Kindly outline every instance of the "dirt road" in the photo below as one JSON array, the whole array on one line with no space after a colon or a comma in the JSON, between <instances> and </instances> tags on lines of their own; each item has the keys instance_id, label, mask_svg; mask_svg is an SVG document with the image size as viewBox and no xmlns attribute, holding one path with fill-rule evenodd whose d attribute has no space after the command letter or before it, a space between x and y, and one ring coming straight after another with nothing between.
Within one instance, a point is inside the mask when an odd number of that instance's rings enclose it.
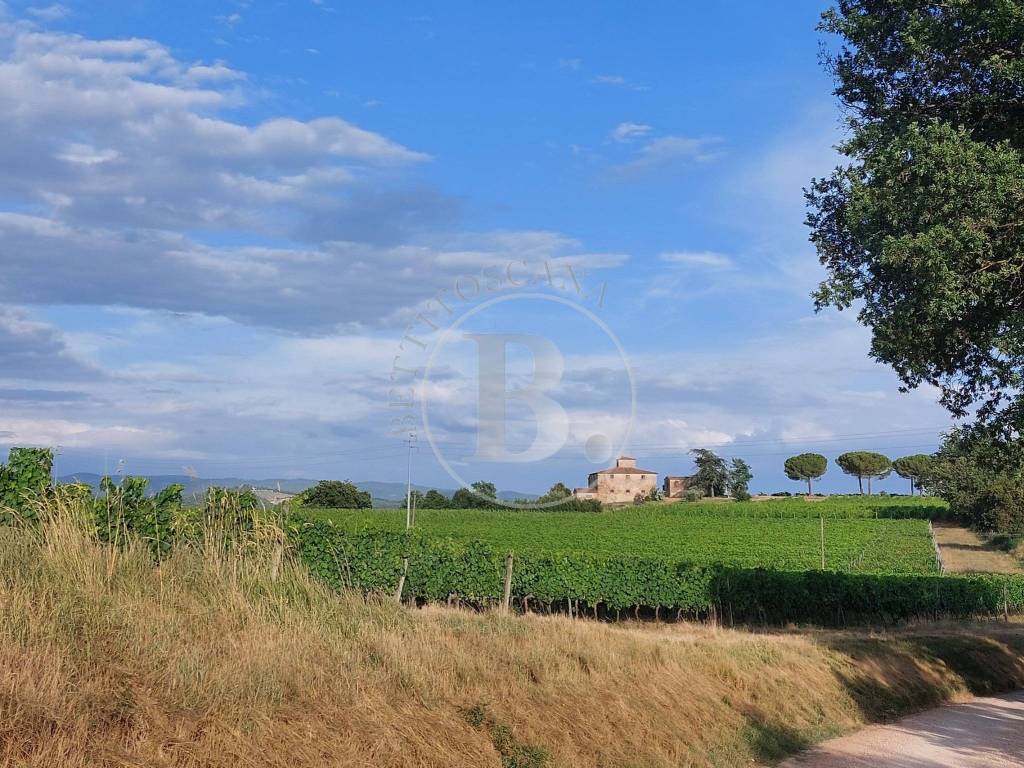
<instances>
[{"instance_id":1,"label":"dirt road","mask_svg":"<svg viewBox=\"0 0 1024 768\"><path fill-rule=\"evenodd\" d=\"M977 698L967 703L947 706L910 717L888 726L874 726L852 735L830 741L807 753L782 764L781 768L1024 768L1024 691L999 697Z\"/></svg>"},{"instance_id":2,"label":"dirt road","mask_svg":"<svg viewBox=\"0 0 1024 768\"><path fill-rule=\"evenodd\" d=\"M940 523L935 525L935 536L941 552L946 569L951 572L984 572L1007 573L1024 573L1024 565L1013 555L990 546L972 530L958 526Z\"/></svg>"}]
</instances>

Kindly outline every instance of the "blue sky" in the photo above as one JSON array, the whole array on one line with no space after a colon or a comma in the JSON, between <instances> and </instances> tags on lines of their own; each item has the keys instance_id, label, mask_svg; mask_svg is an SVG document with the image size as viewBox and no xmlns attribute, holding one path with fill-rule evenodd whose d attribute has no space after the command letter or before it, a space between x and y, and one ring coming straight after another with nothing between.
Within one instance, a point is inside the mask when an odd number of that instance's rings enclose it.
<instances>
[{"instance_id":1,"label":"blue sky","mask_svg":"<svg viewBox=\"0 0 1024 768\"><path fill-rule=\"evenodd\" d=\"M705 445L749 459L755 470L754 491L786 488L781 459L801 450L879 449L895 455L932 449L948 420L928 388L901 395L894 374L868 359L869 334L847 313L814 314L809 295L822 275L804 229L801 187L834 165L840 118L818 60L820 3L479 4L252 2L0 3L0 164L0 449L13 444L63 445L62 471L97 471L124 459L128 471L227 475L404 479L403 449L390 431L389 376L404 327L459 278L513 262L529 270L570 265L607 290L599 314L628 354L637 392L637 416L623 448L660 473L688 473L687 449ZM507 332L555 334L570 364L559 394L576 425L603 424L624 434L618 365L607 338L560 318L554 308L509 303L480 326ZM594 467L575 446L539 464L459 465L506 488L537 491L558 480L579 486ZM473 429L472 381L455 382L466 350L449 360L433 393L443 442L465 446ZM421 439L415 467L418 481L451 488L453 482ZM853 484L834 469L821 487L847 491Z\"/></svg>"}]
</instances>

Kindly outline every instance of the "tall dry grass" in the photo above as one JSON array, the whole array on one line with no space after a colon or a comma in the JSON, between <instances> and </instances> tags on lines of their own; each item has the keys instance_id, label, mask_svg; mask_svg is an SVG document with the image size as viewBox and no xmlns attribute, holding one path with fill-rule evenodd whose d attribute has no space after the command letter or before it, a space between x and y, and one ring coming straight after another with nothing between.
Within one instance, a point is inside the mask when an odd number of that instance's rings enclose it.
<instances>
[{"instance_id":1,"label":"tall dry grass","mask_svg":"<svg viewBox=\"0 0 1024 768\"><path fill-rule=\"evenodd\" d=\"M694 626L627 627L557 617L480 615L438 608L414 610L329 592L283 555L279 531L257 528L255 535L177 549L156 568L150 549L129 538L116 547L98 543L83 510L71 502L48 507L38 528L0 529L0 766L373 766L502 766L514 768L549 766L736 766L768 761L827 735L849 730L875 714L866 702L890 702L896 711L965 693L973 675L914 638L802 633L764 635ZM1002 679L1024 685L1020 649L1004 634L979 629Z\"/></svg>"}]
</instances>

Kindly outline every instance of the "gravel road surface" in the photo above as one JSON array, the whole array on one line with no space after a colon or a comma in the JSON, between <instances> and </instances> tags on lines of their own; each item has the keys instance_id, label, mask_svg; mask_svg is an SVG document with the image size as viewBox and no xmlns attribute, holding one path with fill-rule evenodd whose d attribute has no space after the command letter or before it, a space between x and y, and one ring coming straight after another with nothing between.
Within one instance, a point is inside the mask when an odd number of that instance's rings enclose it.
<instances>
[{"instance_id":1,"label":"gravel road surface","mask_svg":"<svg viewBox=\"0 0 1024 768\"><path fill-rule=\"evenodd\" d=\"M832 740L783 764L779 768L1024 768L1024 691L1002 696L978 698L966 703L946 706L915 715L888 726L873 726L852 735Z\"/></svg>"}]
</instances>

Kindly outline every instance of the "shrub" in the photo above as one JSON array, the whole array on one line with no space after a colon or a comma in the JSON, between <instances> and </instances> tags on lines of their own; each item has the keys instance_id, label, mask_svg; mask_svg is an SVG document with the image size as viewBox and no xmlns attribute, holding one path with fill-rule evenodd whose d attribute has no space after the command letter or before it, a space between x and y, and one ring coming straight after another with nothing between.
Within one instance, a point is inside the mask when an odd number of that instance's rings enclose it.
<instances>
[{"instance_id":1,"label":"shrub","mask_svg":"<svg viewBox=\"0 0 1024 768\"><path fill-rule=\"evenodd\" d=\"M310 507L345 509L372 508L372 497L370 493L361 490L349 481L322 480L315 486L305 492L302 496L302 505Z\"/></svg>"},{"instance_id":2,"label":"shrub","mask_svg":"<svg viewBox=\"0 0 1024 768\"><path fill-rule=\"evenodd\" d=\"M175 520L181 505L183 486L174 483L151 497L146 494L148 480L142 477L126 476L118 485L109 477L103 477L99 486L103 495L93 500L97 535L103 542L122 542L129 534L144 540L158 557L163 557L170 551L176 535Z\"/></svg>"},{"instance_id":3,"label":"shrub","mask_svg":"<svg viewBox=\"0 0 1024 768\"><path fill-rule=\"evenodd\" d=\"M36 506L50 487L53 457L50 449L14 447L10 449L8 463L0 466L0 515L7 517L14 516L23 520L34 521L36 516Z\"/></svg>"},{"instance_id":4,"label":"shrub","mask_svg":"<svg viewBox=\"0 0 1024 768\"><path fill-rule=\"evenodd\" d=\"M583 512L596 513L602 511L602 505L597 499L581 499L574 497L568 497L557 504L544 508L548 510L563 512Z\"/></svg>"}]
</instances>

